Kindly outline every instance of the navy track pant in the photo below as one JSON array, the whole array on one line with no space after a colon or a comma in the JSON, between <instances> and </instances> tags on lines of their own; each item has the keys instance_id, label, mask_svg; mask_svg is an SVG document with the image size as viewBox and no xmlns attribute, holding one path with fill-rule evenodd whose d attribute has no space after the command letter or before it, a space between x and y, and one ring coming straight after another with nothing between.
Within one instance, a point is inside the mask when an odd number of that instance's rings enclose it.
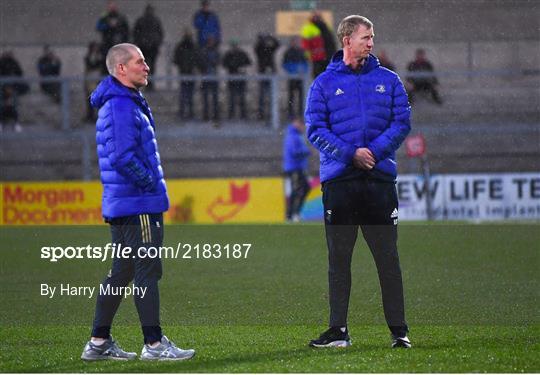
<instances>
[{"instance_id":1,"label":"navy track pant","mask_svg":"<svg viewBox=\"0 0 540 375\"><path fill-rule=\"evenodd\" d=\"M394 183L371 178L355 178L341 181L330 181L323 184L323 201L325 217L325 227L328 250L329 268L328 274L329 282L330 326L346 326L351 286L351 261L359 226L375 261L380 283L385 318L392 333L402 336L409 330L405 320L402 278L397 248L397 227L398 201Z\"/></svg>"},{"instance_id":2,"label":"navy track pant","mask_svg":"<svg viewBox=\"0 0 540 375\"><path fill-rule=\"evenodd\" d=\"M113 259L111 270L100 286L100 290L116 290L120 287L126 287L133 279L135 287L146 288L144 298L140 295L133 296L144 336L144 342L149 343L160 341L162 336L159 313L160 309L158 283L162 275L162 264L159 256L153 258L146 256L145 250L151 247L159 248L163 242L163 213L157 214L146 214L129 216L111 219L107 221L110 225L113 245L132 248L131 253L127 258L117 257ZM113 319L124 295L104 294L98 293L92 336L105 338L109 337Z\"/></svg>"}]
</instances>

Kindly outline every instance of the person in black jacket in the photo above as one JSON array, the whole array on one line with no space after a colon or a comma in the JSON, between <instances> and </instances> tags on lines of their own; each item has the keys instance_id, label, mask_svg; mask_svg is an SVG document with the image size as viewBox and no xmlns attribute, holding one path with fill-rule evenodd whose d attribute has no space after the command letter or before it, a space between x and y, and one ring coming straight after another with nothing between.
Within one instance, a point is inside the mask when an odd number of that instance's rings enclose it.
<instances>
[{"instance_id":1,"label":"person in black jacket","mask_svg":"<svg viewBox=\"0 0 540 375\"><path fill-rule=\"evenodd\" d=\"M109 1L107 4L107 10L103 16L98 19L96 26L96 30L102 34L102 41L101 45L103 54L105 57L110 48L117 44L129 41L129 25L126 17L118 11L118 7L114 1ZM102 74L107 75L108 73L106 65L104 63L102 69Z\"/></svg>"},{"instance_id":2,"label":"person in black jacket","mask_svg":"<svg viewBox=\"0 0 540 375\"><path fill-rule=\"evenodd\" d=\"M301 40L297 37L292 37L289 46L283 56L282 65L283 69L290 75L305 75L309 69L305 51L301 48ZM288 112L290 117L301 116L303 115L304 92L303 88L304 84L303 78L298 77L288 79ZM295 106L297 109L295 112Z\"/></svg>"},{"instance_id":3,"label":"person in black jacket","mask_svg":"<svg viewBox=\"0 0 540 375\"><path fill-rule=\"evenodd\" d=\"M159 53L159 49L163 40L163 32L160 19L155 14L154 6L147 5L144 14L136 21L133 32L133 39L135 44L139 46L144 55L151 72L155 75L155 66L157 57ZM152 81L149 81L147 88L151 90L153 87Z\"/></svg>"},{"instance_id":4,"label":"person in black jacket","mask_svg":"<svg viewBox=\"0 0 540 375\"><path fill-rule=\"evenodd\" d=\"M208 77L201 80L201 91L203 98L203 121L210 121L209 111L210 109L210 104L209 100L211 96L213 113L212 118L215 127L219 127L220 116L220 112L218 96L219 89L218 68L220 61L220 55L216 41L213 36L208 36L206 47L202 48L200 52L200 69L202 74Z\"/></svg>"},{"instance_id":5,"label":"person in black jacket","mask_svg":"<svg viewBox=\"0 0 540 375\"><path fill-rule=\"evenodd\" d=\"M60 75L61 67L61 62L59 58L53 52L48 45L44 45L43 55L39 59L37 63L37 67L40 77L57 77ZM43 92L48 95L57 103L59 103L61 99L61 86L60 82L42 82L40 85Z\"/></svg>"},{"instance_id":6,"label":"person in black jacket","mask_svg":"<svg viewBox=\"0 0 540 375\"><path fill-rule=\"evenodd\" d=\"M258 74L272 74L276 72L276 69L274 59L275 53L279 47L280 43L276 38L269 34L259 34L257 38L257 42L255 46L255 53L257 57L258 69ZM259 94L258 117L259 120L268 120L270 111L270 84L270 80L266 79L259 82Z\"/></svg>"},{"instance_id":7,"label":"person in black jacket","mask_svg":"<svg viewBox=\"0 0 540 375\"><path fill-rule=\"evenodd\" d=\"M233 40L231 43L231 49L227 51L223 58L223 66L227 69L229 74L239 75L244 73L244 67L251 65L251 61L246 52L239 47L237 41ZM245 103L246 83L245 79L232 79L228 81L229 99L229 119L234 118L237 101L240 108L240 119L247 119L246 107Z\"/></svg>"},{"instance_id":8,"label":"person in black jacket","mask_svg":"<svg viewBox=\"0 0 540 375\"><path fill-rule=\"evenodd\" d=\"M182 40L178 43L175 49L173 62L174 62L178 69L179 74L182 76L186 75L190 76L194 74L197 67L200 67L200 58L198 49L195 44L191 33L188 28L184 32ZM195 80L192 77L185 80L183 78L180 83L179 108L179 116L183 119L193 119L194 115L193 100L195 84Z\"/></svg>"},{"instance_id":9,"label":"person in black jacket","mask_svg":"<svg viewBox=\"0 0 540 375\"><path fill-rule=\"evenodd\" d=\"M407 77L407 88L410 103L413 104L416 92L425 92L429 93L436 104L443 105L438 90L438 82L437 78L434 74L434 69L432 64L426 57L425 49L416 49L415 60L409 63L407 70L414 74L411 76ZM424 77L414 76L415 73L428 74L428 76Z\"/></svg>"},{"instance_id":10,"label":"person in black jacket","mask_svg":"<svg viewBox=\"0 0 540 375\"><path fill-rule=\"evenodd\" d=\"M4 83L0 84L0 130L1 132L6 124L12 122L13 124L13 129L17 132L21 132L22 128L18 121L19 117L18 106L18 97L25 94L29 91L29 85L25 82L15 82L11 83ZM23 72L19 63L11 51L6 51L0 55L0 77L23 77Z\"/></svg>"},{"instance_id":11,"label":"person in black jacket","mask_svg":"<svg viewBox=\"0 0 540 375\"><path fill-rule=\"evenodd\" d=\"M392 62L388 57L385 50L382 50L378 53L377 57L381 66L386 68L390 70L395 72L395 66Z\"/></svg>"},{"instance_id":12,"label":"person in black jacket","mask_svg":"<svg viewBox=\"0 0 540 375\"><path fill-rule=\"evenodd\" d=\"M102 52L100 44L95 41L89 43L87 52L84 59L85 69L85 81L84 85L86 100L87 111L84 120L90 122L95 122L96 118L96 112L89 102L88 98L95 89L100 80L102 66L105 65L105 57Z\"/></svg>"}]
</instances>

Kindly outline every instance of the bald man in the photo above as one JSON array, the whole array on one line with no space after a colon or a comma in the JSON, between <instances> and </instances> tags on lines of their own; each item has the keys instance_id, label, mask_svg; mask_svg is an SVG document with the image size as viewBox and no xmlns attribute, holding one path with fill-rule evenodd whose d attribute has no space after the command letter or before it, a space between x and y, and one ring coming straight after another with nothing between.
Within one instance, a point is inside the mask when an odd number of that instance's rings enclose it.
<instances>
[{"instance_id":1,"label":"bald man","mask_svg":"<svg viewBox=\"0 0 540 375\"><path fill-rule=\"evenodd\" d=\"M97 151L103 188L102 213L105 220L110 226L113 246L132 249L125 257L114 257L111 269L99 288L91 338L85 346L81 358L88 361L107 360L131 360L137 357L136 353L123 351L110 334L113 319L121 301L126 295L127 287L134 298L144 338L144 344L141 355L141 360L185 360L194 357L195 350L184 350L177 347L163 335L160 324L158 283L162 274L161 258L150 255L150 248L159 248L163 241L163 213L170 207L155 136L155 124L150 108L139 90L148 84L149 68L140 49L133 44L124 43L113 46L107 53L106 64L110 75L101 82L91 96L90 101L93 107L99 109L96 130ZM133 280L133 286L127 286Z\"/></svg>"}]
</instances>

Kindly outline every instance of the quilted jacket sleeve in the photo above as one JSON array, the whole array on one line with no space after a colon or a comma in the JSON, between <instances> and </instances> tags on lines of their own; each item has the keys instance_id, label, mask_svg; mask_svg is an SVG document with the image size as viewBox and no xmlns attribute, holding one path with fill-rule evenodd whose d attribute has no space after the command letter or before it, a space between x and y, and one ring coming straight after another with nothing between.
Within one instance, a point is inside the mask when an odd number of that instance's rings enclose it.
<instances>
[{"instance_id":1,"label":"quilted jacket sleeve","mask_svg":"<svg viewBox=\"0 0 540 375\"><path fill-rule=\"evenodd\" d=\"M153 191L156 187L157 181L150 170L140 159L137 155L136 150L143 146L139 145L140 131L135 121L134 105L131 99L127 98L116 98L112 100L112 116L113 130L112 149L109 155L111 166L132 183L147 192Z\"/></svg>"},{"instance_id":2,"label":"quilted jacket sleeve","mask_svg":"<svg viewBox=\"0 0 540 375\"><path fill-rule=\"evenodd\" d=\"M396 76L393 88L392 115L391 121L389 127L377 137L371 141L368 147L371 150L377 161L385 159L398 149L410 131L411 130L410 121L410 108L407 95L404 87L400 79Z\"/></svg>"},{"instance_id":3,"label":"quilted jacket sleeve","mask_svg":"<svg viewBox=\"0 0 540 375\"><path fill-rule=\"evenodd\" d=\"M329 157L346 164L350 164L357 147L348 143L333 133L330 126L328 118L328 111L325 98L324 97L319 83L316 80L312 85L308 96L305 114L305 118L307 129L307 135L310 142L322 153Z\"/></svg>"}]
</instances>

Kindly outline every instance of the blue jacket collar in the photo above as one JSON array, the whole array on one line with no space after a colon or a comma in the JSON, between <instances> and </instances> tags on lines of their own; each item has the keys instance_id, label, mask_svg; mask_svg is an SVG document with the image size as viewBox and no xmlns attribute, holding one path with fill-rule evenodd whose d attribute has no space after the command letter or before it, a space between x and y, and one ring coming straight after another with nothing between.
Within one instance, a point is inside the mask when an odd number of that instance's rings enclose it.
<instances>
[{"instance_id":1,"label":"blue jacket collar","mask_svg":"<svg viewBox=\"0 0 540 375\"><path fill-rule=\"evenodd\" d=\"M127 87L120 83L117 79L112 76L108 76L100 82L96 89L92 93L90 97L90 103L95 108L101 108L111 97L120 96L130 97L143 107L148 107L143 96L138 90Z\"/></svg>"},{"instance_id":2,"label":"blue jacket collar","mask_svg":"<svg viewBox=\"0 0 540 375\"><path fill-rule=\"evenodd\" d=\"M380 65L379 61L375 55L369 54L367 58L359 72L352 69L344 63L343 58L343 50L338 50L333 56L331 61L326 70L330 71L334 71L346 74L366 74L376 68Z\"/></svg>"}]
</instances>

